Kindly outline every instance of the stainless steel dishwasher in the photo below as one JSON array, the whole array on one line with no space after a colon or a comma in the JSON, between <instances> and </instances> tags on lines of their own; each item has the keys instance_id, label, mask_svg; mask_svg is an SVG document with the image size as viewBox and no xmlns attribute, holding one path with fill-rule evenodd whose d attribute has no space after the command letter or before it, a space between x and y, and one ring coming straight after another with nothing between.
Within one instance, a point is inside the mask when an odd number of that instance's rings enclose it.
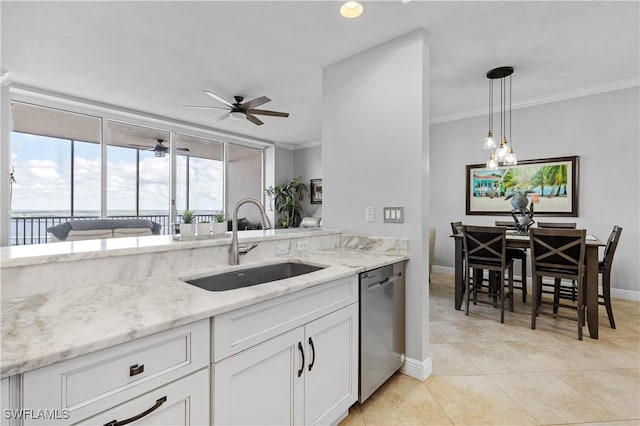
<instances>
[{"instance_id":1,"label":"stainless steel dishwasher","mask_svg":"<svg viewBox=\"0 0 640 426\"><path fill-rule=\"evenodd\" d=\"M405 335L405 283L404 278L405 266L403 262L360 273L360 323L359 402L363 402L390 377L401 367L404 361Z\"/></svg>"}]
</instances>

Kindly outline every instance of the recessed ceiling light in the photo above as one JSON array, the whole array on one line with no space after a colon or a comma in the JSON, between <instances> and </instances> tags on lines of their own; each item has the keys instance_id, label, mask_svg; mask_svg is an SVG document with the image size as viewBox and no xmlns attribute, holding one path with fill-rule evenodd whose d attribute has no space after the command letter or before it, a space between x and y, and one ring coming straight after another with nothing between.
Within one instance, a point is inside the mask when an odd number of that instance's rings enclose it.
<instances>
[{"instance_id":1,"label":"recessed ceiling light","mask_svg":"<svg viewBox=\"0 0 640 426\"><path fill-rule=\"evenodd\" d=\"M340 9L340 13L343 17L351 19L359 17L363 12L364 8L359 2L355 1L347 1L342 5Z\"/></svg>"}]
</instances>

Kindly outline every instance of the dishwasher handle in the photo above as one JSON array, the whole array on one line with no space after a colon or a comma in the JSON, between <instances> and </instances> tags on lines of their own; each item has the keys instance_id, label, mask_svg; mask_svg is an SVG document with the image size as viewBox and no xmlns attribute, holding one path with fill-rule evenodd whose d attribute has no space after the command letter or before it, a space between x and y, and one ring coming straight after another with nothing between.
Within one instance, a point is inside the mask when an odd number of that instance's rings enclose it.
<instances>
[{"instance_id":1,"label":"dishwasher handle","mask_svg":"<svg viewBox=\"0 0 640 426\"><path fill-rule=\"evenodd\" d=\"M394 283L400 279L402 275L403 274L399 273L390 277L388 277L383 280L379 282L374 283L367 286L367 291L372 291L378 288L387 286Z\"/></svg>"}]
</instances>

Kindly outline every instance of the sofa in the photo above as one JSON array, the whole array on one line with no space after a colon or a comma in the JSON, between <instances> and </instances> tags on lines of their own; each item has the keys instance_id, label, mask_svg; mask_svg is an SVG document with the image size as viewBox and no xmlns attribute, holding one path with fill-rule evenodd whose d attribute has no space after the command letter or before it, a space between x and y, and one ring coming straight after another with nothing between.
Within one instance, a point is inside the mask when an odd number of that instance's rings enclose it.
<instances>
[{"instance_id":1,"label":"sofa","mask_svg":"<svg viewBox=\"0 0 640 426\"><path fill-rule=\"evenodd\" d=\"M51 242L68 241L76 241L94 239L101 239L125 237L134 237L155 235L159 235L161 230L161 225L146 219L92 219L90 220L71 220L61 224L47 228L48 235Z\"/></svg>"}]
</instances>

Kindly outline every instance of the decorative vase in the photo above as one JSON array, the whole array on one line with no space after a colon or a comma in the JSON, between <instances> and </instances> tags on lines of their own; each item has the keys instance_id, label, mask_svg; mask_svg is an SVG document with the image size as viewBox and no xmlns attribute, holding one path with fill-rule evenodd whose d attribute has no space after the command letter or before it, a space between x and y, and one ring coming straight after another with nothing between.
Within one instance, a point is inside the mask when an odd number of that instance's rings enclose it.
<instances>
[{"instance_id":1,"label":"decorative vase","mask_svg":"<svg viewBox=\"0 0 640 426\"><path fill-rule=\"evenodd\" d=\"M180 226L180 233L181 237L193 237L194 235L194 224L192 223L181 223Z\"/></svg>"},{"instance_id":2,"label":"decorative vase","mask_svg":"<svg viewBox=\"0 0 640 426\"><path fill-rule=\"evenodd\" d=\"M214 222L213 225L213 233L216 234L224 234L226 231L227 233L227 223L225 222Z\"/></svg>"},{"instance_id":3,"label":"decorative vase","mask_svg":"<svg viewBox=\"0 0 640 426\"><path fill-rule=\"evenodd\" d=\"M210 222L198 222L197 225L197 235L200 237L206 236L210 236L211 234L211 226Z\"/></svg>"}]
</instances>

